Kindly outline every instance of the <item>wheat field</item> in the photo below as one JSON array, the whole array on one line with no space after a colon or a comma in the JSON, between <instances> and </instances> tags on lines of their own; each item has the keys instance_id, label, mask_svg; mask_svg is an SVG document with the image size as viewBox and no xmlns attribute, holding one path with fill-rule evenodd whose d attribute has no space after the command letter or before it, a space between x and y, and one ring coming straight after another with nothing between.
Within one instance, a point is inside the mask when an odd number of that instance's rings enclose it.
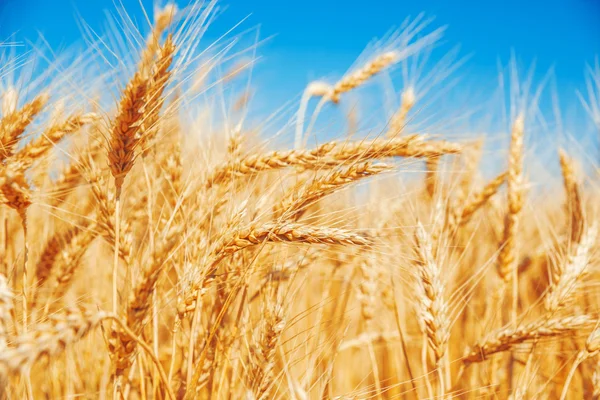
<instances>
[{"instance_id":1,"label":"wheat field","mask_svg":"<svg viewBox=\"0 0 600 400\"><path fill-rule=\"evenodd\" d=\"M406 80L400 89L390 89L397 105L389 116L362 118L348 104L383 95L377 83L423 58L443 39L443 30L422 15L406 21L400 29L368 47L344 75L307 84L303 94L282 109L253 114L249 81L261 48L235 32L211 44L200 40L217 10L215 2L195 2L179 8L172 4L150 11L152 25L135 26L122 9L105 34L85 30L85 49L51 58L0 47L0 394L5 399L463 399L600 399L600 261L598 257L598 170L594 155L576 137L553 139L541 103L553 95L511 60L500 92L507 101L503 109L486 109L483 115L503 115L501 133L487 134L450 124L458 118L429 112L425 94L439 90L460 72L461 58L447 58L428 75ZM590 66L578 106L600 132L600 66ZM555 165L555 172L539 173L544 165Z\"/></svg>"}]
</instances>

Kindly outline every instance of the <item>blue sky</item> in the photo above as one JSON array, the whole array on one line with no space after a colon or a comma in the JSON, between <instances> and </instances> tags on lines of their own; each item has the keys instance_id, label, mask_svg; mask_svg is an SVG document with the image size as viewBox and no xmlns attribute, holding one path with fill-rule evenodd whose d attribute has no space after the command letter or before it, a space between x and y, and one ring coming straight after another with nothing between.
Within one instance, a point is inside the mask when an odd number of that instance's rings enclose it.
<instances>
[{"instance_id":1,"label":"blue sky","mask_svg":"<svg viewBox=\"0 0 600 400\"><path fill-rule=\"evenodd\" d=\"M498 71L498 60L507 63L512 49L527 66L535 59L540 77L550 67L554 66L561 96L567 96L584 85L584 66L600 54L600 0L573 0L491 1L469 0L449 1L445 0L346 2L326 0L285 1L276 0L224 0L220 5L226 8L209 32L215 37L243 18L250 15L244 27L261 26L261 37L273 37L261 46L259 54L263 57L257 73L259 77L268 79L271 98L280 101L296 97L310 80L326 76L339 76L349 67L370 40L385 33L411 15L416 16L420 11L436 18L434 26L449 25L444 38L449 45L461 44L463 54L471 54L471 58L461 71L471 82L494 81ZM104 10L115 10L113 1L87 0L0 0L0 40L14 34L14 39L35 41L39 31L54 49L71 44L81 37L77 21L80 17L100 32L105 19ZM145 0L121 0L134 19L143 20L140 3L150 11L154 2Z\"/></svg>"}]
</instances>

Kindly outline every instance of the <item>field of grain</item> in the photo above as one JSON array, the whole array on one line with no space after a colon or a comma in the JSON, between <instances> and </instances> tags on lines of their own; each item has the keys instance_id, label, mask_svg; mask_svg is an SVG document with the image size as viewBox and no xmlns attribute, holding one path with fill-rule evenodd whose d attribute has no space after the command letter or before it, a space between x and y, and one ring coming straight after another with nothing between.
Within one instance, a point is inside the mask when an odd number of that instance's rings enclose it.
<instances>
[{"instance_id":1,"label":"field of grain","mask_svg":"<svg viewBox=\"0 0 600 400\"><path fill-rule=\"evenodd\" d=\"M575 139L556 140L544 131L558 115L543 116L539 104L553 95L511 60L500 91L507 100L504 109L486 109L484 115L503 115L502 131L489 136L449 127L456 118L428 112L424 92L436 91L451 79L461 59L442 61L425 82L410 78L393 95L398 106L390 118L358 118L347 102L379 95L373 81L397 72L434 48L444 33L422 15L407 21L399 30L369 48L342 77L309 83L301 96L291 100L293 110L254 115L249 108L253 88L247 84L261 46L239 49L236 36L210 44L200 40L214 14L214 2L154 9L152 26L133 27L122 12L106 35L88 32L87 48L73 55L49 59L0 47L0 399L458 399L600 399L600 261L598 257L598 171L595 156ZM600 130L600 66L590 66L578 106ZM556 174L538 172L540 166L555 165Z\"/></svg>"}]
</instances>

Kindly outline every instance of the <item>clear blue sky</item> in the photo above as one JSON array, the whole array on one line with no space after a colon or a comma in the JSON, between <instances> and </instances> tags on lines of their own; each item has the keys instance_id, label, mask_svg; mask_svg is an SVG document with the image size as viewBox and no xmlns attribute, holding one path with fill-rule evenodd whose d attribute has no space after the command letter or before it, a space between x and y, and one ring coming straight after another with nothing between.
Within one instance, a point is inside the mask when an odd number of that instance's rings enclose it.
<instances>
[{"instance_id":1,"label":"clear blue sky","mask_svg":"<svg viewBox=\"0 0 600 400\"><path fill-rule=\"evenodd\" d=\"M536 59L540 75L554 65L562 94L583 87L583 71L586 63L591 63L595 55L600 55L600 0L541 0L519 1L515 0L485 1L480 0L362 1L306 0L302 1L256 0L250 1L226 0L220 3L227 8L214 24L212 32L216 36L241 19L252 14L243 26L250 27L260 24L262 37L275 36L261 47L259 54L263 56L259 76L268 77L273 98L282 100L289 99L298 94L310 79L344 73L371 39L384 34L391 28L400 24L405 17L423 12L436 17L435 26L449 25L445 38L449 44L461 44L463 54L473 54L463 72L470 76L492 79L498 72L498 60L508 61L511 49L527 64ZM35 41L40 32L54 49L69 45L81 37L77 21L79 15L92 27L101 31L105 17L103 10L115 10L113 1L91 0L0 0L0 41L16 32L15 39ZM131 15L142 21L140 2L149 10L153 9L151 0L121 0Z\"/></svg>"}]
</instances>

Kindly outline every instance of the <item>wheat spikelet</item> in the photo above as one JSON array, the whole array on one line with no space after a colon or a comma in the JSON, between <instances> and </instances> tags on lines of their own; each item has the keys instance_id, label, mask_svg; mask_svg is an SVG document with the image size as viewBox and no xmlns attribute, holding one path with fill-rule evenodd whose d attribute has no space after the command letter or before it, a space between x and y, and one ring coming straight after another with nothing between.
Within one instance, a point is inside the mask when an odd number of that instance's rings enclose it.
<instances>
[{"instance_id":1,"label":"wheat spikelet","mask_svg":"<svg viewBox=\"0 0 600 400\"><path fill-rule=\"evenodd\" d=\"M224 73L222 78L223 82L227 82L231 81L241 74L242 72L246 70L252 66L254 62L251 60L246 59L242 59L234 64L229 70Z\"/></svg>"},{"instance_id":2,"label":"wheat spikelet","mask_svg":"<svg viewBox=\"0 0 600 400\"><path fill-rule=\"evenodd\" d=\"M336 162L344 162L364 160L374 158L399 157L409 157L430 158L437 157L448 154L456 154L462 151L462 145L443 141L423 141L424 137L415 135L392 139L380 139L369 142L357 142L346 144L330 155Z\"/></svg>"}]
</instances>

